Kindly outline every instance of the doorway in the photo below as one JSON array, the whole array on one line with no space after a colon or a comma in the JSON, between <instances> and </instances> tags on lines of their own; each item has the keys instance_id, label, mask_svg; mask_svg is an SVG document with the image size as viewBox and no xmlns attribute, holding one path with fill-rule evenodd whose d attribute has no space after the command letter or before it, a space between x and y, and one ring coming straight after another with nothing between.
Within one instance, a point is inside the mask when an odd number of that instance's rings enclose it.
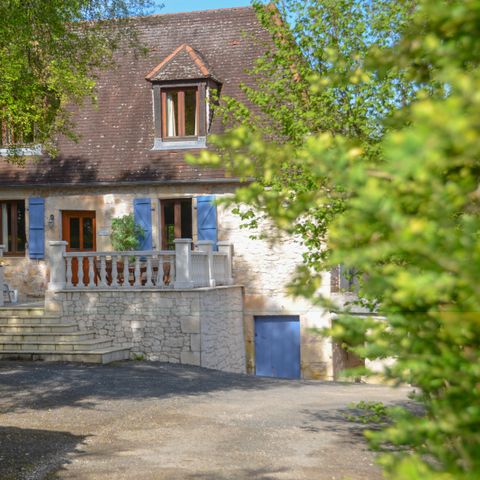
<instances>
[{"instance_id":1,"label":"doorway","mask_svg":"<svg viewBox=\"0 0 480 480\"><path fill-rule=\"evenodd\" d=\"M62 211L62 239L68 243L66 248L67 252L92 252L96 251L96 216L95 211ZM78 285L78 262L77 258L72 258L72 284ZM88 259L84 258L82 262L83 270L83 281L87 286L89 282L89 270Z\"/></svg>"},{"instance_id":2,"label":"doorway","mask_svg":"<svg viewBox=\"0 0 480 480\"><path fill-rule=\"evenodd\" d=\"M175 248L174 240L180 238L192 238L192 199L173 199L171 200L161 200L161 220L162 242L162 250L174 250Z\"/></svg>"}]
</instances>

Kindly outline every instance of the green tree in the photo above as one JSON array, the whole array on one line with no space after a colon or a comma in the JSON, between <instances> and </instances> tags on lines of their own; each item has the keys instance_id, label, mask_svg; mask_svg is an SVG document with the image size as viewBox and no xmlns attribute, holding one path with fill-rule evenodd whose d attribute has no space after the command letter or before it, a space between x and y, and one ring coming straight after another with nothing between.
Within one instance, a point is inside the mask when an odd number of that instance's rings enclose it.
<instances>
[{"instance_id":1,"label":"green tree","mask_svg":"<svg viewBox=\"0 0 480 480\"><path fill-rule=\"evenodd\" d=\"M311 243L306 228L303 235L312 252L294 287L297 292L314 298L320 281L316 272L341 264L359 271L359 300L382 315L358 318L343 311L330 333L337 339L346 340L353 350L367 359L396 358L396 363L384 371L386 379L413 385L426 414L418 416L397 408L392 426L370 436L374 445L394 444L397 452L383 456L386 476L393 479L477 479L480 475L480 295L478 280L480 272L480 132L480 0L421 0L414 5L401 2L401 29L382 44L369 43L353 76L342 75L344 61L335 53L322 75L304 76L305 99L348 79L354 90L359 82L374 92L385 92L382 79L392 79L393 88L386 96L390 103L376 103L360 117L347 110L346 117L363 127L334 131L326 125L307 130L299 140L284 134L276 138L259 130L239 126L215 141L220 151L200 155L199 163L225 166L235 174L258 179L240 191L236 198L267 212L278 227L290 231L305 223L317 237ZM339 2L338 17L318 16L325 22L313 42L349 19L356 6L366 13L371 2ZM287 33L277 46L296 68L302 61L294 52ZM310 2L307 17L292 15L306 28L323 8L319 2ZM283 73L272 71L258 83L259 97L279 80ZM342 89L332 91L331 116L337 107L342 114ZM315 103L306 99L302 117L296 114L294 120L319 113L309 107ZM298 184L284 179L290 171L293 179L298 173L302 180ZM344 29L339 48L348 41L349 29ZM381 12L386 12L390 2L377 2ZM292 12L301 12L298 2L291 2ZM279 105L288 98L288 92L276 99ZM335 310L328 298L317 299ZM295 44L301 45L298 33L294 34ZM383 26L386 17L375 14ZM368 28L367 42L375 38ZM354 94L348 105L362 97ZM370 126L371 118L378 124Z\"/></svg>"},{"instance_id":2,"label":"green tree","mask_svg":"<svg viewBox=\"0 0 480 480\"><path fill-rule=\"evenodd\" d=\"M134 31L127 19L131 14L140 14L153 3L149 0L1 0L0 10L0 124L12 131L17 143L34 141L43 145L46 151L55 152L55 137L61 133L75 139L71 121L72 106L81 104L86 97L94 98L95 74L99 69L111 66L112 53L121 41L135 42Z\"/></svg>"},{"instance_id":3,"label":"green tree","mask_svg":"<svg viewBox=\"0 0 480 480\"><path fill-rule=\"evenodd\" d=\"M112 231L110 236L113 248L116 251L132 251L139 249L141 240L143 240L145 236L145 231L139 224L135 223L134 216L133 214L128 214L112 219Z\"/></svg>"}]
</instances>

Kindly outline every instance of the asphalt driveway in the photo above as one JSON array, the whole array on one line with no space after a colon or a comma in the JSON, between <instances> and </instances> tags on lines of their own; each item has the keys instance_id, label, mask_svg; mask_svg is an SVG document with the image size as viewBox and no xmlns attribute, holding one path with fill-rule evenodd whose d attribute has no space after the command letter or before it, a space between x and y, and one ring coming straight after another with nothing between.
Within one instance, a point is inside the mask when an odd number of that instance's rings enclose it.
<instances>
[{"instance_id":1,"label":"asphalt driveway","mask_svg":"<svg viewBox=\"0 0 480 480\"><path fill-rule=\"evenodd\" d=\"M276 380L223 373L199 368L157 363L127 362L104 366L94 365L0 362L0 476L1 480L44 479L227 480L304 480L373 480L383 478L374 463L374 454L367 449L359 426L344 419L344 410L350 402L366 400L396 403L405 401L407 390L368 385Z\"/></svg>"}]
</instances>

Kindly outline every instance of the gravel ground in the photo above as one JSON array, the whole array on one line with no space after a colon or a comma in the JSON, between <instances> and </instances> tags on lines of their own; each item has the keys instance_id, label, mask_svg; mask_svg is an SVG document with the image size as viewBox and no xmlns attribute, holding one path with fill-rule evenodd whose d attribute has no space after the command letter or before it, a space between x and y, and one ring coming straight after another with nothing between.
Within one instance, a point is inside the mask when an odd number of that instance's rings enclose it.
<instances>
[{"instance_id":1,"label":"gravel ground","mask_svg":"<svg viewBox=\"0 0 480 480\"><path fill-rule=\"evenodd\" d=\"M385 386L280 380L224 373L200 368L158 363L124 362L105 366L53 363L32 363L0 362L0 480L68 479L85 480L129 479L142 480L240 480L249 479L272 480L374 480L382 478L372 453L367 449L359 426L344 419L344 411L349 403L363 400L404 403L408 389L392 389Z\"/></svg>"}]
</instances>

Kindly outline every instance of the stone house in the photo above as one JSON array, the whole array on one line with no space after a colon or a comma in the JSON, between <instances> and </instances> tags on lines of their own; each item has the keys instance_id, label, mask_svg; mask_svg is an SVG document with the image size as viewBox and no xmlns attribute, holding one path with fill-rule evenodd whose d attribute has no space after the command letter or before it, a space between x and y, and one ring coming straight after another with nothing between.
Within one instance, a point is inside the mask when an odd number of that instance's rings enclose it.
<instances>
[{"instance_id":1,"label":"stone house","mask_svg":"<svg viewBox=\"0 0 480 480\"><path fill-rule=\"evenodd\" d=\"M239 185L238 179L226 177L222 170L205 169L185 163L184 155L208 147L208 135L222 132L222 124L211 105L212 92L246 100L239 84L251 82L246 72L261 54L268 36L258 23L252 7L142 17L135 20L141 42L149 48L145 57L128 50L117 51L117 66L100 74L97 84L98 106L87 104L73 114L79 143L63 138L58 139L59 156L53 159L42 155L38 145L24 151L29 157L24 167L8 163L8 140L3 127L0 153L0 244L4 243L5 275L10 286L19 292L20 302L44 300L45 292L59 315L104 335L113 336L122 346L133 346L132 352L150 359L199 364L210 367L268 375L330 379L334 376L333 346L311 329L329 325L330 314L305 301L291 298L284 289L302 258L300 245L290 237L272 246L267 241L250 239L251 231L240 229L240 219L215 200L232 194ZM207 273L207 283L191 284L193 272L182 272L177 256L176 282L163 278L174 273L161 268L170 251L187 258L189 268L200 268L200 253L190 252L190 243L209 253L206 258L215 260L222 252L227 260L233 247L232 265L225 267L223 283ZM110 239L112 219L131 212L146 233L141 249L145 253L116 264ZM131 269L139 268L144 279L124 282ZM326 274L324 290L328 294L331 282ZM180 239L191 239L186 251ZM117 287L125 267L123 288ZM186 274L187 283L181 284L178 276ZM201 333L194 323L203 320ZM55 265L65 269L57 273Z\"/></svg>"}]
</instances>

